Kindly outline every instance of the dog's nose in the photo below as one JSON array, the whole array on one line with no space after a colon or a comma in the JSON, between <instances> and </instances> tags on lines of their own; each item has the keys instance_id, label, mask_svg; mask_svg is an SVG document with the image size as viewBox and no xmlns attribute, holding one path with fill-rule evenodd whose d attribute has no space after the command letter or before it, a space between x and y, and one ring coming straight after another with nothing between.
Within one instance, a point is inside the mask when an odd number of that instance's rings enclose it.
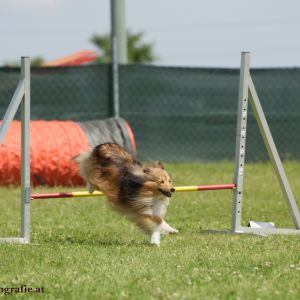
<instances>
[{"instance_id":1,"label":"dog's nose","mask_svg":"<svg viewBox=\"0 0 300 300\"><path fill-rule=\"evenodd\" d=\"M175 188L171 188L171 190L170 190L172 193L175 192Z\"/></svg>"}]
</instances>

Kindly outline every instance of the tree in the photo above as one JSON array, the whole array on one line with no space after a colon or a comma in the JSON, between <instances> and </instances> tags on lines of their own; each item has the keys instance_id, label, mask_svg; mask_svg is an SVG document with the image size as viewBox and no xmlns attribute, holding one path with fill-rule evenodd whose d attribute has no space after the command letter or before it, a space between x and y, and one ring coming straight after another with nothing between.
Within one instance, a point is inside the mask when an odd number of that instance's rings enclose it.
<instances>
[{"instance_id":1,"label":"tree","mask_svg":"<svg viewBox=\"0 0 300 300\"><path fill-rule=\"evenodd\" d=\"M30 65L33 66L41 66L44 62L44 58L40 56L35 56L37 57L30 58ZM20 67L20 60L18 61L14 61L5 63L5 66L12 67Z\"/></svg>"},{"instance_id":2,"label":"tree","mask_svg":"<svg viewBox=\"0 0 300 300\"><path fill-rule=\"evenodd\" d=\"M134 33L127 31L128 51L128 63L149 63L154 62L157 58L153 50L153 44L143 42L142 39L144 34L142 32ZM94 45L98 47L100 51L100 55L97 61L103 63L107 63L111 62L111 54L110 37L109 33L104 35L96 35L92 36L91 41Z\"/></svg>"},{"instance_id":3,"label":"tree","mask_svg":"<svg viewBox=\"0 0 300 300\"><path fill-rule=\"evenodd\" d=\"M34 56L31 60L31 66L42 66L45 61L43 57L39 56L35 57Z\"/></svg>"}]
</instances>

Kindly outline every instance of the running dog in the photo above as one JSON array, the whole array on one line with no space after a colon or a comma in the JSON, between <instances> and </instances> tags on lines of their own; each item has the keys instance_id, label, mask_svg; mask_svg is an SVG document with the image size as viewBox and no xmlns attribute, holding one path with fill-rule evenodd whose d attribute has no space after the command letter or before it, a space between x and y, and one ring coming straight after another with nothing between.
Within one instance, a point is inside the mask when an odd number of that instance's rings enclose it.
<instances>
[{"instance_id":1,"label":"running dog","mask_svg":"<svg viewBox=\"0 0 300 300\"><path fill-rule=\"evenodd\" d=\"M159 246L161 234L173 234L178 232L178 230L168 225L164 219L169 204L169 200L175 190L172 186L171 180L169 175L160 162L155 162L150 166L144 166L133 158L130 154L117 144L113 143L105 143L97 146L90 152L84 153L75 158L80 167L80 174L87 183L88 189L91 194L95 190L101 190L107 198L109 206L114 210L126 216L129 220L133 222L145 233L150 236L151 244Z\"/></svg>"}]
</instances>

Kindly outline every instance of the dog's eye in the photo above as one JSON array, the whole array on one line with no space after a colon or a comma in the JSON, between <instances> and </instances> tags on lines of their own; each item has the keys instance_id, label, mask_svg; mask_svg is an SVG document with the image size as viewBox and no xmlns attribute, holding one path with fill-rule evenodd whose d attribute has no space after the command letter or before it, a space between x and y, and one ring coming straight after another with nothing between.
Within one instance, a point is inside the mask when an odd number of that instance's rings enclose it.
<instances>
[{"instance_id":1,"label":"dog's eye","mask_svg":"<svg viewBox=\"0 0 300 300\"><path fill-rule=\"evenodd\" d=\"M163 184L164 184L164 180L160 180L160 183Z\"/></svg>"},{"instance_id":2,"label":"dog's eye","mask_svg":"<svg viewBox=\"0 0 300 300\"><path fill-rule=\"evenodd\" d=\"M171 180L169 180L169 183L171 183Z\"/></svg>"}]
</instances>

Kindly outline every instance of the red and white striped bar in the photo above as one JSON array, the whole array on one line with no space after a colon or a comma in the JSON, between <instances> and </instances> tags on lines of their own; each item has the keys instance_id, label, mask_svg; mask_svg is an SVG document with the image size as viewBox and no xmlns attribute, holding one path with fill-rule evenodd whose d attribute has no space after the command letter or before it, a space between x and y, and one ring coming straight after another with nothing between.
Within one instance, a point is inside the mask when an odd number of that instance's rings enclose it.
<instances>
[{"instance_id":1,"label":"red and white striped bar","mask_svg":"<svg viewBox=\"0 0 300 300\"><path fill-rule=\"evenodd\" d=\"M81 192L73 192L51 193L40 193L32 194L31 196L31 200L47 199L60 198L83 197L100 196L104 196L103 192L97 191L96 191L92 193L86 192L88 191L85 191ZM199 191L220 190L232 190L236 188L236 184L217 184L215 185L205 185L191 186L187 186L175 187L175 191L178 192L186 192Z\"/></svg>"}]
</instances>

